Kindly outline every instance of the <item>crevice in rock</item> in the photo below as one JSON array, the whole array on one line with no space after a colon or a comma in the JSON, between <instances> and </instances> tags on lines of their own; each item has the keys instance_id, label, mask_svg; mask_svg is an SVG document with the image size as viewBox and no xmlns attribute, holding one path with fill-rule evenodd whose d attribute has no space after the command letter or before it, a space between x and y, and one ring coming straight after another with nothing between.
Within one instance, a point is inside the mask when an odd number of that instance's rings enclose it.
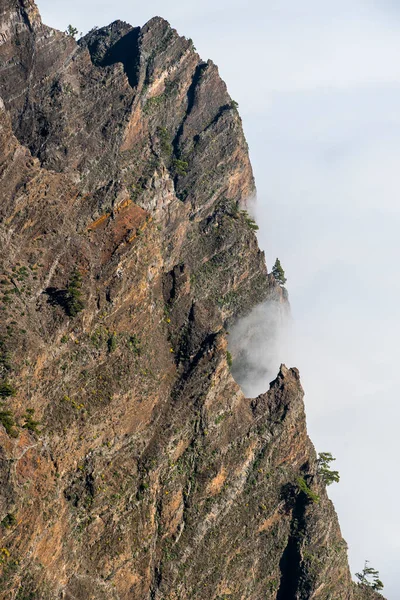
<instances>
[{"instance_id":1,"label":"crevice in rock","mask_svg":"<svg viewBox=\"0 0 400 600\"><path fill-rule=\"evenodd\" d=\"M93 65L100 67L105 67L113 65L117 63L122 63L130 85L133 89L137 86L139 78L140 62L139 39L140 27L132 28L123 35L121 35L129 26L121 22L116 22L108 27L90 32L79 42L81 46L87 46Z\"/></svg>"},{"instance_id":2,"label":"crevice in rock","mask_svg":"<svg viewBox=\"0 0 400 600\"><path fill-rule=\"evenodd\" d=\"M168 305L172 305L175 298L177 294L177 289L184 273L185 268L183 264L175 265L172 270L164 275L163 282L163 292L165 303Z\"/></svg>"},{"instance_id":3,"label":"crevice in rock","mask_svg":"<svg viewBox=\"0 0 400 600\"><path fill-rule=\"evenodd\" d=\"M113 45L105 55L100 66L110 66L116 63L120 62L122 63L130 85L133 89L137 86L139 78L139 61L140 55L138 41L140 31L140 27L138 27L133 29Z\"/></svg>"},{"instance_id":4,"label":"crevice in rock","mask_svg":"<svg viewBox=\"0 0 400 600\"><path fill-rule=\"evenodd\" d=\"M27 12L24 6L20 2L20 13L25 24L31 33L35 32L34 31L30 20Z\"/></svg>"},{"instance_id":5,"label":"crevice in rock","mask_svg":"<svg viewBox=\"0 0 400 600\"><path fill-rule=\"evenodd\" d=\"M187 96L187 101L188 103L186 113L178 130L172 144L174 151L174 155L179 158L180 154L179 148L180 140L182 136L185 123L191 112L193 108L195 101L196 89L200 80L202 75L208 66L206 62L201 62L196 68L190 85L188 89Z\"/></svg>"},{"instance_id":6,"label":"crevice in rock","mask_svg":"<svg viewBox=\"0 0 400 600\"><path fill-rule=\"evenodd\" d=\"M307 504L307 498L302 492L296 497L292 513L291 526L290 533L286 547L283 553L279 564L281 573L280 584L277 595L277 600L298 600L298 593L302 576L302 571L301 567L302 559L300 548L301 539L306 527L305 512Z\"/></svg>"}]
</instances>

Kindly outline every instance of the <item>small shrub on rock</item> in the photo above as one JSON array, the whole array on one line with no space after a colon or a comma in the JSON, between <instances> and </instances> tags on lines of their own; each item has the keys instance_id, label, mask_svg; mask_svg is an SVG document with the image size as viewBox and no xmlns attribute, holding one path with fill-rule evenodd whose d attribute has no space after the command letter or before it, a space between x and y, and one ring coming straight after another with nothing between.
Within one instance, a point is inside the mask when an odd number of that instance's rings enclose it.
<instances>
[{"instance_id":1,"label":"small shrub on rock","mask_svg":"<svg viewBox=\"0 0 400 600\"><path fill-rule=\"evenodd\" d=\"M69 316L74 317L81 311L84 309L84 304L82 298L82 275L76 268L72 274L67 287L65 301L65 307L66 311Z\"/></svg>"}]
</instances>

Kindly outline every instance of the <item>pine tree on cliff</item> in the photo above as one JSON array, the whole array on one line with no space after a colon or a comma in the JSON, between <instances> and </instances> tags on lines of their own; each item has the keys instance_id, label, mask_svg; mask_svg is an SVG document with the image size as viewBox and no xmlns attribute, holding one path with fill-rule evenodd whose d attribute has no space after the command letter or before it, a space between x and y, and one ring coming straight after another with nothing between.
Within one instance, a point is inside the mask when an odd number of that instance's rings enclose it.
<instances>
[{"instance_id":1,"label":"pine tree on cliff","mask_svg":"<svg viewBox=\"0 0 400 600\"><path fill-rule=\"evenodd\" d=\"M282 286L284 286L287 280L285 276L285 273L282 267L279 259L277 258L273 267L272 272L273 275L276 281Z\"/></svg>"},{"instance_id":2,"label":"pine tree on cliff","mask_svg":"<svg viewBox=\"0 0 400 600\"><path fill-rule=\"evenodd\" d=\"M335 482L339 482L340 478L339 472L331 469L330 463L336 460L331 453L327 452L323 452L318 454L317 465L317 469L318 473L321 477L324 482L328 486Z\"/></svg>"},{"instance_id":3,"label":"pine tree on cliff","mask_svg":"<svg viewBox=\"0 0 400 600\"><path fill-rule=\"evenodd\" d=\"M367 559L365 562L363 571L359 573L356 573L356 576L359 581L359 585L363 585L368 587L374 590L374 591L378 591L382 590L384 586L382 582L379 577L379 572L373 568L368 566L369 561Z\"/></svg>"},{"instance_id":4,"label":"pine tree on cliff","mask_svg":"<svg viewBox=\"0 0 400 600\"><path fill-rule=\"evenodd\" d=\"M65 32L68 35L75 38L76 37L78 33L78 29L74 27L70 24L69 24Z\"/></svg>"}]
</instances>

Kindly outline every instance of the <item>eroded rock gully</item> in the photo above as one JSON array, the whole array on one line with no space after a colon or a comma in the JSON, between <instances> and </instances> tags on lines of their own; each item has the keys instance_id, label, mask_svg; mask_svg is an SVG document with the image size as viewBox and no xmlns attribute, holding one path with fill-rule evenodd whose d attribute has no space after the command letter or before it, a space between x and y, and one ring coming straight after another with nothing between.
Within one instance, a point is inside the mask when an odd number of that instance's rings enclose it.
<instances>
[{"instance_id":1,"label":"eroded rock gully","mask_svg":"<svg viewBox=\"0 0 400 600\"><path fill-rule=\"evenodd\" d=\"M268 392L253 400L245 398L227 368L226 325L266 298L285 302L281 289L268 273L254 233L238 204L254 193L253 176L239 114L212 62L203 63L191 43L157 16L140 29L121 22L91 32L80 41L43 25L33 0L0 0L0 245L1 249L0 416L0 526L1 599L252 599L345 599L369 597L352 583L336 514L316 473L316 455L307 434L299 373L283 366ZM296 484L301 476L319 497L319 503L311 502Z\"/></svg>"}]
</instances>

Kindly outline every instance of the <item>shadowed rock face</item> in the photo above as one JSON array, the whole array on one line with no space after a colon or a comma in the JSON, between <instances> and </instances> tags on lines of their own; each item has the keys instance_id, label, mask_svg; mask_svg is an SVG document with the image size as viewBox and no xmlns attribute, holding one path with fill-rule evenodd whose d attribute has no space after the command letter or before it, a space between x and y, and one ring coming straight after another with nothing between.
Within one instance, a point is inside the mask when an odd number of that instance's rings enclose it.
<instances>
[{"instance_id":1,"label":"shadowed rock face","mask_svg":"<svg viewBox=\"0 0 400 600\"><path fill-rule=\"evenodd\" d=\"M307 435L299 372L283 367L267 393L255 399L246 399L228 371L226 325L268 297L286 303L284 293L267 272L254 232L239 207L254 191L254 182L239 115L213 62L204 63L188 41L157 16L140 29L119 21L90 33L77 44L74 39L43 25L32 0L0 0L0 279L0 442L1 598L130 599L361 599L371 592L352 585L336 514L316 473L315 452ZM299 477L320 499L314 503L299 486Z\"/></svg>"}]
</instances>

